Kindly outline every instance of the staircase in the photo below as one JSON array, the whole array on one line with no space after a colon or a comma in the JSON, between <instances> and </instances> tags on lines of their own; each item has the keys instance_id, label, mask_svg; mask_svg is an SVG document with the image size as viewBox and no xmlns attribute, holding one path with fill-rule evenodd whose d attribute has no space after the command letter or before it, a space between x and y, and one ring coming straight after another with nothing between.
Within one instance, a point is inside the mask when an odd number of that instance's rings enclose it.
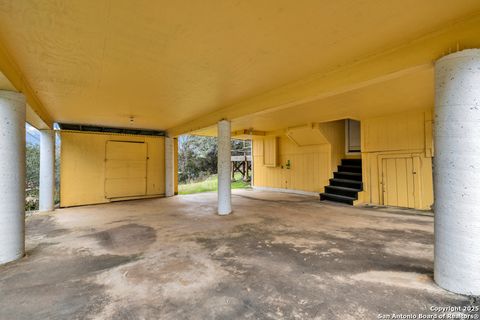
<instances>
[{"instance_id":1,"label":"staircase","mask_svg":"<svg viewBox=\"0 0 480 320\"><path fill-rule=\"evenodd\" d=\"M353 205L354 201L358 199L358 192L362 191L362 164L361 159L342 159L341 163L338 167L338 171L334 173L334 178L329 180L330 184L325 187L325 192L320 194L320 201L326 200Z\"/></svg>"}]
</instances>

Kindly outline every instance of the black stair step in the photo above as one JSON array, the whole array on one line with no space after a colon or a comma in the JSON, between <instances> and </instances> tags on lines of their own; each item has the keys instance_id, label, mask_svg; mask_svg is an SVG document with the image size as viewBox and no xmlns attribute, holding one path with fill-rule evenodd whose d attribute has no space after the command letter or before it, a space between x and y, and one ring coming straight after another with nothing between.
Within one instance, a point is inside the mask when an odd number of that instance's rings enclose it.
<instances>
[{"instance_id":1,"label":"black stair step","mask_svg":"<svg viewBox=\"0 0 480 320\"><path fill-rule=\"evenodd\" d=\"M320 195L320 199L321 201L326 200L343 203L351 205L353 205L353 203L356 199L351 197L338 195L334 194L325 193L321 193Z\"/></svg>"},{"instance_id":2,"label":"black stair step","mask_svg":"<svg viewBox=\"0 0 480 320\"><path fill-rule=\"evenodd\" d=\"M334 186L326 186L325 189L325 193L332 194L340 195L350 197L357 199L358 199L358 192L362 190L357 189L344 187Z\"/></svg>"},{"instance_id":3,"label":"black stair step","mask_svg":"<svg viewBox=\"0 0 480 320\"><path fill-rule=\"evenodd\" d=\"M342 159L341 161L341 165L346 165L361 166L362 164L362 160L360 159Z\"/></svg>"},{"instance_id":4,"label":"black stair step","mask_svg":"<svg viewBox=\"0 0 480 320\"><path fill-rule=\"evenodd\" d=\"M334 178L341 179L354 180L358 181L362 181L362 174L360 173L342 172L334 172Z\"/></svg>"},{"instance_id":5,"label":"black stair step","mask_svg":"<svg viewBox=\"0 0 480 320\"><path fill-rule=\"evenodd\" d=\"M358 189L362 190L362 182L360 181L344 179L336 179L334 178L329 180L331 186L337 186L351 188Z\"/></svg>"},{"instance_id":6,"label":"black stair step","mask_svg":"<svg viewBox=\"0 0 480 320\"><path fill-rule=\"evenodd\" d=\"M362 173L362 168L361 166L351 165L339 165L338 168L338 172L347 172Z\"/></svg>"}]
</instances>

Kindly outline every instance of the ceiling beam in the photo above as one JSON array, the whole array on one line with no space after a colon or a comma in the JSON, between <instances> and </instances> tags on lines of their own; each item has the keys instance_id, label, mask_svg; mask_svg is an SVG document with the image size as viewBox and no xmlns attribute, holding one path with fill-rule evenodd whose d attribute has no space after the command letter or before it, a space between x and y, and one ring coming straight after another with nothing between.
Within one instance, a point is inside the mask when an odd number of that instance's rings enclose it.
<instances>
[{"instance_id":1,"label":"ceiling beam","mask_svg":"<svg viewBox=\"0 0 480 320\"><path fill-rule=\"evenodd\" d=\"M171 135L175 136L195 131L210 126L223 119L234 120L249 116L292 107L305 103L322 99L397 78L433 67L434 61L448 53L467 48L480 47L480 14L475 14L467 19L455 22L417 39L383 52L362 59L328 72L313 75L309 77L269 91L265 93L222 108L167 130Z\"/></svg>"},{"instance_id":2,"label":"ceiling beam","mask_svg":"<svg viewBox=\"0 0 480 320\"><path fill-rule=\"evenodd\" d=\"M3 74L10 82L17 91L22 93L25 95L27 103L27 121L33 126L39 129L53 128L53 120L23 75L20 69L4 46L0 42L0 70Z\"/></svg>"}]
</instances>

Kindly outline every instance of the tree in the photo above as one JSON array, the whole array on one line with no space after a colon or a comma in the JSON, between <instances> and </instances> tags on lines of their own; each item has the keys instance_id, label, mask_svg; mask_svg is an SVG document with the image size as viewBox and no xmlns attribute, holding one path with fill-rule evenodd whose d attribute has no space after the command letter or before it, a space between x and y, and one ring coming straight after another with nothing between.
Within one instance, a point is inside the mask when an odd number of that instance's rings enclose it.
<instances>
[{"instance_id":1,"label":"tree","mask_svg":"<svg viewBox=\"0 0 480 320\"><path fill-rule=\"evenodd\" d=\"M213 174L217 174L217 139L212 137L194 136L182 136L179 141L179 181L182 183L203 179Z\"/></svg>"},{"instance_id":2,"label":"tree","mask_svg":"<svg viewBox=\"0 0 480 320\"><path fill-rule=\"evenodd\" d=\"M40 148L38 144L26 143L26 179L25 183L26 193L25 210L28 211L34 210L38 210L38 200L40 161Z\"/></svg>"},{"instance_id":3,"label":"tree","mask_svg":"<svg viewBox=\"0 0 480 320\"><path fill-rule=\"evenodd\" d=\"M40 159L40 150L39 145L35 145L27 142L26 149L26 189L38 189L39 185L39 181Z\"/></svg>"},{"instance_id":4,"label":"tree","mask_svg":"<svg viewBox=\"0 0 480 320\"><path fill-rule=\"evenodd\" d=\"M184 136L181 136L179 140L179 183L186 183L194 181L202 180L213 174L217 174L217 155L218 151L217 146L217 138L213 137L197 136L188 135ZM251 141L235 140L231 141L232 151L238 150L242 152L246 149L249 149L251 145Z\"/></svg>"}]
</instances>

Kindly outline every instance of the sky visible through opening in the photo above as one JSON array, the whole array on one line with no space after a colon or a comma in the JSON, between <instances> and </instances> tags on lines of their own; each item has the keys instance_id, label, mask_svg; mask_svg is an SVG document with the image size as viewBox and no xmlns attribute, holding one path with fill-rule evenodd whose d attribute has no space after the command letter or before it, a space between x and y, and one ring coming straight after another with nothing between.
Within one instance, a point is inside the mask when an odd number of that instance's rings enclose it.
<instances>
[{"instance_id":1,"label":"sky visible through opening","mask_svg":"<svg viewBox=\"0 0 480 320\"><path fill-rule=\"evenodd\" d=\"M38 130L32 126L27 123L26 123L25 129L26 127L26 142L31 144L38 145L40 142L40 134Z\"/></svg>"}]
</instances>

